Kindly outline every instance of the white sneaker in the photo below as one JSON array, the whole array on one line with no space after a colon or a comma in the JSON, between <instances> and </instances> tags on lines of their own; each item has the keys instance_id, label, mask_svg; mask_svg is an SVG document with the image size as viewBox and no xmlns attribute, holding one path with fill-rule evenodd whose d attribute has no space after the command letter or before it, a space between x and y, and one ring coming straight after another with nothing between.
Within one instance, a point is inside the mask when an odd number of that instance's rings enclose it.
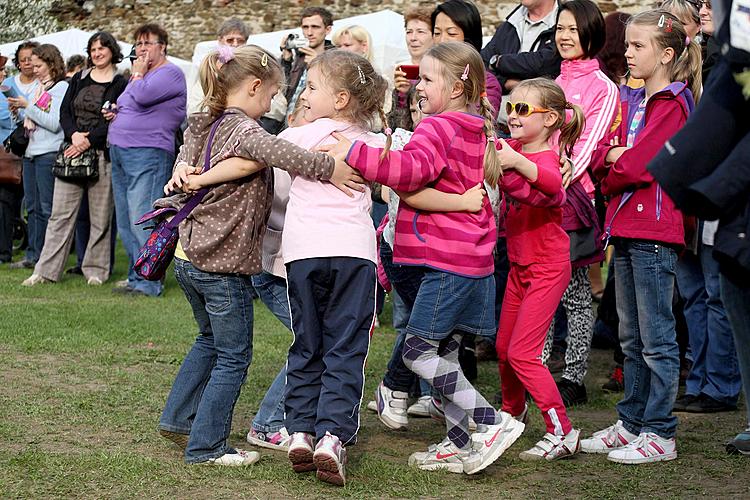
<instances>
[{"instance_id":1,"label":"white sneaker","mask_svg":"<svg viewBox=\"0 0 750 500\"><path fill-rule=\"evenodd\" d=\"M430 416L431 396L427 395L419 398L415 403L408 407L407 411L407 415L420 418L429 418Z\"/></svg>"},{"instance_id":2,"label":"white sneaker","mask_svg":"<svg viewBox=\"0 0 750 500\"><path fill-rule=\"evenodd\" d=\"M408 393L399 391L393 391L388 388L381 382L376 390L376 398L378 416L381 422L389 428L395 430L405 429L408 425L407 409L408 403Z\"/></svg>"},{"instance_id":3,"label":"white sneaker","mask_svg":"<svg viewBox=\"0 0 750 500\"><path fill-rule=\"evenodd\" d=\"M618 420L615 424L605 429L595 432L591 438L581 440L581 450L585 453L608 453L613 450L624 447L637 438L638 436L628 431L624 428L621 420Z\"/></svg>"},{"instance_id":4,"label":"white sneaker","mask_svg":"<svg viewBox=\"0 0 750 500\"><path fill-rule=\"evenodd\" d=\"M520 436L525 428L525 424L513 418L510 414L500 411L499 415L502 419L500 424L482 426L480 431L474 432L471 437L473 449L481 454L482 460L480 465L475 469L470 472L466 471L469 474L476 473L490 465L500 457Z\"/></svg>"},{"instance_id":5,"label":"white sneaker","mask_svg":"<svg viewBox=\"0 0 750 500\"><path fill-rule=\"evenodd\" d=\"M247 442L253 445L265 448L284 451L288 451L291 438L283 426L279 431L271 432L258 431L251 428L246 437Z\"/></svg>"},{"instance_id":6,"label":"white sneaker","mask_svg":"<svg viewBox=\"0 0 750 500\"><path fill-rule=\"evenodd\" d=\"M311 471L316 469L313 459L314 448L313 447L313 435L306 433L296 432L291 435L288 452L288 457L295 472L304 472Z\"/></svg>"},{"instance_id":7,"label":"white sneaker","mask_svg":"<svg viewBox=\"0 0 750 500\"><path fill-rule=\"evenodd\" d=\"M608 455L607 459L614 462L625 464L640 464L654 462L673 460L677 458L675 438L666 439L661 437L654 433L641 433L637 438L625 446L611 451Z\"/></svg>"},{"instance_id":8,"label":"white sneaker","mask_svg":"<svg viewBox=\"0 0 750 500\"><path fill-rule=\"evenodd\" d=\"M234 466L247 466L256 463L260 458L260 453L253 451L247 451L239 449L236 449L234 453L227 453L219 457L211 459L201 463L209 465Z\"/></svg>"},{"instance_id":9,"label":"white sneaker","mask_svg":"<svg viewBox=\"0 0 750 500\"><path fill-rule=\"evenodd\" d=\"M410 455L408 462L410 466L429 471L441 470L445 470L452 473L465 473L472 474L468 470L474 471L481 462L481 457L479 453L471 449L467 450L463 450L457 447L446 437L441 443L435 444L429 446L427 452L416 452Z\"/></svg>"},{"instance_id":10,"label":"white sneaker","mask_svg":"<svg viewBox=\"0 0 750 500\"><path fill-rule=\"evenodd\" d=\"M31 287L40 284L44 284L53 283L52 281L37 274L33 274L22 282L22 286Z\"/></svg>"},{"instance_id":11,"label":"white sneaker","mask_svg":"<svg viewBox=\"0 0 750 500\"><path fill-rule=\"evenodd\" d=\"M375 413L377 413L377 405L376 401L372 400L371 400L367 403L366 408L369 410Z\"/></svg>"},{"instance_id":12,"label":"white sneaker","mask_svg":"<svg viewBox=\"0 0 750 500\"><path fill-rule=\"evenodd\" d=\"M573 429L562 438L550 433L546 433L541 440L534 445L531 449L524 451L519 454L520 459L524 461L535 461L542 460L551 461L572 456L580 450L580 430Z\"/></svg>"},{"instance_id":13,"label":"white sneaker","mask_svg":"<svg viewBox=\"0 0 750 500\"><path fill-rule=\"evenodd\" d=\"M93 276L89 278L88 277L87 283L88 285L93 286L101 286L103 283L101 279L97 277Z\"/></svg>"},{"instance_id":14,"label":"white sneaker","mask_svg":"<svg viewBox=\"0 0 750 500\"><path fill-rule=\"evenodd\" d=\"M347 460L347 454L338 437L326 432L326 435L318 442L313 456L314 464L317 469L317 478L322 481L341 486L345 486L345 467Z\"/></svg>"},{"instance_id":15,"label":"white sneaker","mask_svg":"<svg viewBox=\"0 0 750 500\"><path fill-rule=\"evenodd\" d=\"M513 416L513 418L523 423L523 424L527 424L528 422L528 415L529 407L527 403L525 403L525 405L524 409L519 415Z\"/></svg>"}]
</instances>

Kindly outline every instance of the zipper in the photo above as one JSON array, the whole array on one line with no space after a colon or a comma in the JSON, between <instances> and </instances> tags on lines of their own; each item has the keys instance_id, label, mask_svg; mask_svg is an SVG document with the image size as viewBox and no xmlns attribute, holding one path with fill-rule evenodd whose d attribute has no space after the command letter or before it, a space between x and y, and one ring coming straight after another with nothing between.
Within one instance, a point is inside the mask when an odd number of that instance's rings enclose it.
<instances>
[{"instance_id":1,"label":"zipper","mask_svg":"<svg viewBox=\"0 0 750 500\"><path fill-rule=\"evenodd\" d=\"M604 246L603 251L606 251L611 237L611 229L614 219L619 212L622 208L625 203L633 196L633 192L627 192L623 194L623 195L617 208L606 227L604 234L602 238L604 241Z\"/></svg>"},{"instance_id":2,"label":"zipper","mask_svg":"<svg viewBox=\"0 0 750 500\"><path fill-rule=\"evenodd\" d=\"M661 212L662 204L662 190L659 184L657 184L656 195L656 218L657 222L660 221Z\"/></svg>"}]
</instances>

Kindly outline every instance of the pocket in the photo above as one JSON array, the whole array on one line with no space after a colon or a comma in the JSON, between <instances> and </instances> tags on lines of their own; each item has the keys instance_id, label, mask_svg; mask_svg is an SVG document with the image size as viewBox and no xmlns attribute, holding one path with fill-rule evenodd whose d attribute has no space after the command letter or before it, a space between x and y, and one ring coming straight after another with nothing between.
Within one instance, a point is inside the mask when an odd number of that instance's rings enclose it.
<instances>
[{"instance_id":1,"label":"pocket","mask_svg":"<svg viewBox=\"0 0 750 500\"><path fill-rule=\"evenodd\" d=\"M196 270L191 273L191 278L196 289L200 292L205 303L206 311L211 314L219 314L228 310L231 305L231 295L228 277L223 275L214 275Z\"/></svg>"}]
</instances>

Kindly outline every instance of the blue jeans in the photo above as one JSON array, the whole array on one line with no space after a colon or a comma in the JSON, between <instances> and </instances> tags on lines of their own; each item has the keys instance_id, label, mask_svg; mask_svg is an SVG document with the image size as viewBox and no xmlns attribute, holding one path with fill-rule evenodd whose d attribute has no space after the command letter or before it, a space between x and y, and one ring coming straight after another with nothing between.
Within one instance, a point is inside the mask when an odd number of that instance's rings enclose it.
<instances>
[{"instance_id":1,"label":"blue jeans","mask_svg":"<svg viewBox=\"0 0 750 500\"><path fill-rule=\"evenodd\" d=\"M114 145L109 148L112 165L112 177L117 227L121 239L129 260L128 277L128 285L150 296L161 295L162 287L161 281L149 281L142 278L134 272L133 265L141 248L151 233L135 223L142 215L153 209L152 204L157 199L163 197L163 188L171 175L174 159L173 153L157 148L124 148Z\"/></svg>"},{"instance_id":2,"label":"blue jeans","mask_svg":"<svg viewBox=\"0 0 750 500\"><path fill-rule=\"evenodd\" d=\"M192 308L199 332L194 344L182 363L169 395L159 423L159 428L173 432L190 435L184 457L187 463L199 463L233 452L227 441L231 428L233 410L246 376L252 357L253 321L253 291L249 276L209 273L201 271L185 260L175 258L174 269L175 275Z\"/></svg>"},{"instance_id":3,"label":"blue jeans","mask_svg":"<svg viewBox=\"0 0 750 500\"><path fill-rule=\"evenodd\" d=\"M699 244L698 255L687 253L680 257L677 264L677 281L680 293L685 301L684 311L688 327L689 341L693 360L693 364L686 381L685 393L696 396L702 393L727 405L736 405L741 386L741 382L732 333L722 301L719 284L719 265L712 255L712 247Z\"/></svg>"},{"instance_id":4,"label":"blue jeans","mask_svg":"<svg viewBox=\"0 0 750 500\"><path fill-rule=\"evenodd\" d=\"M23 179L25 203L28 215L28 246L26 250L26 260L36 263L39 259L44 243L47 224L51 214L55 179L52 173L52 169L56 156L56 151L28 158L23 158Z\"/></svg>"},{"instance_id":5,"label":"blue jeans","mask_svg":"<svg viewBox=\"0 0 750 500\"><path fill-rule=\"evenodd\" d=\"M679 349L676 341L675 322L672 310L675 276L676 252L669 247L641 240L618 239L615 244L616 294L620 341L625 358L624 367L625 396L617 405L618 415L624 426L630 433L652 432L664 438L672 438L676 432L677 419L671 412L678 391L679 375Z\"/></svg>"},{"instance_id":6,"label":"blue jeans","mask_svg":"<svg viewBox=\"0 0 750 500\"><path fill-rule=\"evenodd\" d=\"M732 328L739 367L745 395L748 428L750 428L750 390L750 285L746 283L740 284L733 281L723 274L720 274L720 285L721 295L730 324Z\"/></svg>"},{"instance_id":7,"label":"blue jeans","mask_svg":"<svg viewBox=\"0 0 750 500\"><path fill-rule=\"evenodd\" d=\"M285 363L268 389L252 422L252 428L260 432L271 433L279 431L284 425L284 394L286 382L286 363ZM272 275L266 272L251 276L252 284L255 294L287 329L291 331L291 319L285 279Z\"/></svg>"}]
</instances>

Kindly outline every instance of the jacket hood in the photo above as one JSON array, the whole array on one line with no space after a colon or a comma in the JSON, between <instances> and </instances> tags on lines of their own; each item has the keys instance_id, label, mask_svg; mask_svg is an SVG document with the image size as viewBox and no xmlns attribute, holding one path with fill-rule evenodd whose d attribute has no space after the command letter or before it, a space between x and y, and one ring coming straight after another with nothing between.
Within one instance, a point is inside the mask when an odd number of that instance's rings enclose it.
<instances>
[{"instance_id":1,"label":"jacket hood","mask_svg":"<svg viewBox=\"0 0 750 500\"><path fill-rule=\"evenodd\" d=\"M651 100L665 98L670 99L679 98L679 101L682 102L688 113L692 111L695 105L694 99L692 93L688 87L687 82L672 82L663 89L652 96ZM635 89L623 84L620 88L621 101L626 101L630 109L636 106L645 98L645 86Z\"/></svg>"}]
</instances>

